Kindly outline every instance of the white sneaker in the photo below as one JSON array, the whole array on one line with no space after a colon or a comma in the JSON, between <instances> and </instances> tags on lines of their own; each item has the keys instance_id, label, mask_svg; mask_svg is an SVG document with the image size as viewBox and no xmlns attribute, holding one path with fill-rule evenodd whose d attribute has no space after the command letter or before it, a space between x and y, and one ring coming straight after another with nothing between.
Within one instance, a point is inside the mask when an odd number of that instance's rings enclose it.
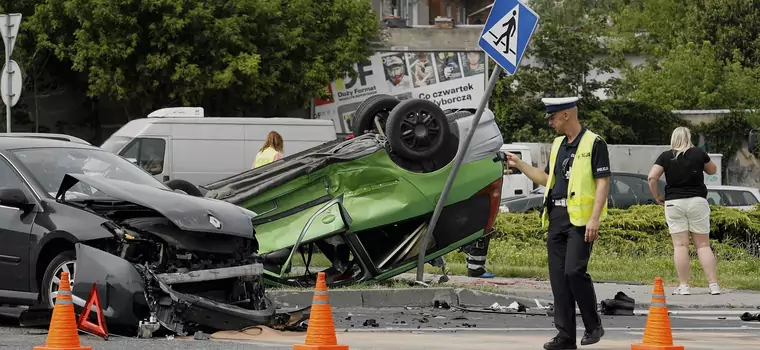
<instances>
[{"instance_id":1,"label":"white sneaker","mask_svg":"<svg viewBox=\"0 0 760 350\"><path fill-rule=\"evenodd\" d=\"M721 291L719 285L716 283L711 283L709 286L709 293L712 295L717 295L721 294Z\"/></svg>"},{"instance_id":2,"label":"white sneaker","mask_svg":"<svg viewBox=\"0 0 760 350\"><path fill-rule=\"evenodd\" d=\"M675 289L674 290L672 294L675 295L690 295L690 289L689 285L681 285Z\"/></svg>"}]
</instances>

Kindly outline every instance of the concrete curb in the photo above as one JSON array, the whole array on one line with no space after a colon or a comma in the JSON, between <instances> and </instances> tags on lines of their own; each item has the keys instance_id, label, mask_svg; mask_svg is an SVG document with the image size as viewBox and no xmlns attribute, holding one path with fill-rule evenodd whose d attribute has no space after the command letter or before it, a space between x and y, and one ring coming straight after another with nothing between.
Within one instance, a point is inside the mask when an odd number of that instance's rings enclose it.
<instances>
[{"instance_id":1,"label":"concrete curb","mask_svg":"<svg viewBox=\"0 0 760 350\"><path fill-rule=\"evenodd\" d=\"M401 307L432 307L436 301L445 302L451 305L464 306L478 306L487 307L496 302L503 306L507 306L515 301L533 309L537 308L536 299L543 306L547 306L553 301L542 298L535 298L519 295L493 293L465 288L439 287L435 288L367 289L333 290L329 291L331 305L335 308L378 308ZM274 303L285 308L297 308L311 305L314 291L302 290L274 290L266 292ZM698 315L702 309L705 315L713 315L716 309L735 312L749 310L757 310L760 306L751 304L738 303L734 304L690 304L682 303L672 304L668 303L668 308L673 311L688 310L690 314ZM647 302L640 302L635 304L635 313L647 312L651 303Z\"/></svg>"},{"instance_id":2,"label":"concrete curb","mask_svg":"<svg viewBox=\"0 0 760 350\"><path fill-rule=\"evenodd\" d=\"M453 305L459 305L459 298L454 288L411 288L407 289L377 289L355 290L329 290L330 305L335 308L361 307L370 308L405 307L426 307L433 306L436 300ZM314 291L286 290L266 292L268 296L277 304L283 307L301 307L311 305Z\"/></svg>"},{"instance_id":3,"label":"concrete curb","mask_svg":"<svg viewBox=\"0 0 760 350\"><path fill-rule=\"evenodd\" d=\"M397 289L335 290L329 291L330 305L335 308L355 308L359 307L370 308L409 307L433 307L436 301L445 302L451 305L466 305L489 306L496 302L505 307L515 301L532 308L537 307L534 299L516 296L485 292L463 288L449 288L419 288ZM291 290L276 290L267 292L267 294L275 304L288 308L296 308L311 305L313 296L313 291ZM544 300L538 300L545 306L548 301Z\"/></svg>"}]
</instances>

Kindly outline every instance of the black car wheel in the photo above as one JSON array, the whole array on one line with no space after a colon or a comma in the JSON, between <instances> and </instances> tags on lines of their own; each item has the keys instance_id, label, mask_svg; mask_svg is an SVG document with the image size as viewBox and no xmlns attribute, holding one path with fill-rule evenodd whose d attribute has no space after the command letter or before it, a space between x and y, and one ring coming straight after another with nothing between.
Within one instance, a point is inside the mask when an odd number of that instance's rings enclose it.
<instances>
[{"instance_id":1,"label":"black car wheel","mask_svg":"<svg viewBox=\"0 0 760 350\"><path fill-rule=\"evenodd\" d=\"M69 279L70 289L73 289L76 274L76 252L70 250L58 254L49 264L43 276L42 283L40 287L42 302L51 308L53 308L55 304L55 299L60 286L61 272L69 272Z\"/></svg>"},{"instance_id":2,"label":"black car wheel","mask_svg":"<svg viewBox=\"0 0 760 350\"><path fill-rule=\"evenodd\" d=\"M392 110L388 118L386 133L389 143L394 152L400 156L412 160L421 160L430 158L443 149L449 136L450 130L446 115L436 103L423 99L409 99L401 102Z\"/></svg>"},{"instance_id":3,"label":"black car wheel","mask_svg":"<svg viewBox=\"0 0 760 350\"><path fill-rule=\"evenodd\" d=\"M173 190L178 190L184 193L192 196L199 197L203 196L201 192L198 187L191 183L185 180L177 179L173 179L165 183L166 186Z\"/></svg>"},{"instance_id":4,"label":"black car wheel","mask_svg":"<svg viewBox=\"0 0 760 350\"><path fill-rule=\"evenodd\" d=\"M354 136L359 136L367 132L378 132L375 123L375 117L378 117L384 132L387 120L392 109L400 103L400 100L394 96L383 94L378 94L370 97L361 103L351 118L352 131Z\"/></svg>"}]
</instances>

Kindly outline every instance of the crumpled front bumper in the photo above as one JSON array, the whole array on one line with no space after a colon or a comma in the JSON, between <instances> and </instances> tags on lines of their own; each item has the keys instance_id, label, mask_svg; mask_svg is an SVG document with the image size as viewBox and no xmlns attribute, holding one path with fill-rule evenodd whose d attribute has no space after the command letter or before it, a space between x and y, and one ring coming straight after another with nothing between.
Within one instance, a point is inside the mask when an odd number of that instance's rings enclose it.
<instances>
[{"instance_id":1,"label":"crumpled front bumper","mask_svg":"<svg viewBox=\"0 0 760 350\"><path fill-rule=\"evenodd\" d=\"M72 292L77 297L87 301L93 284L97 285L102 310L109 328L136 328L139 322L149 319L153 315L162 326L180 335L185 334L187 325L217 330L239 330L247 327L263 325L279 329L284 329L298 324L309 317L305 311L310 307L293 310L277 309L268 299L264 298L265 308L258 310L253 310L230 304L223 303L190 294L178 292L171 287L171 283L183 283L225 278L246 277L260 277L263 268L258 264L227 268L195 271L185 274L156 274L143 266L137 266L119 257L78 242L76 246L77 259L76 276ZM83 305L77 305L77 312L81 312Z\"/></svg>"}]
</instances>

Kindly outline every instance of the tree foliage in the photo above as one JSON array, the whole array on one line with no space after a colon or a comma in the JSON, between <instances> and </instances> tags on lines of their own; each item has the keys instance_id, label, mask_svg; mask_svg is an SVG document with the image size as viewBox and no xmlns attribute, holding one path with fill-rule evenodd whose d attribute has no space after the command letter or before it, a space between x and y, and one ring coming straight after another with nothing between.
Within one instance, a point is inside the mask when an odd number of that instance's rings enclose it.
<instances>
[{"instance_id":1,"label":"tree foliage","mask_svg":"<svg viewBox=\"0 0 760 350\"><path fill-rule=\"evenodd\" d=\"M706 41L699 44L691 42L678 46L669 52L661 62L651 62L647 65L624 70L625 79L618 87L616 91L619 96L631 98L632 100L656 105L669 110L686 109L698 109L755 108L760 100L760 69L742 66L739 52L735 51L734 58L724 62L711 43Z\"/></svg>"},{"instance_id":2,"label":"tree foliage","mask_svg":"<svg viewBox=\"0 0 760 350\"><path fill-rule=\"evenodd\" d=\"M668 109L740 109L757 107L760 96L760 69L760 52L757 48L760 41L760 6L749 0L643 0L628 4L618 13L613 15L614 24L608 32L616 41L611 47L613 53L618 55L624 52L637 52L651 56L651 60L640 66L627 65L624 70L624 79L615 90L616 96L653 104Z\"/></svg>"},{"instance_id":3,"label":"tree foliage","mask_svg":"<svg viewBox=\"0 0 760 350\"><path fill-rule=\"evenodd\" d=\"M123 102L132 116L144 116L147 111L173 105L203 105L221 113L236 114L240 105L254 105L269 111L281 111L306 105L311 97L322 93L331 80L351 70L353 63L364 60L372 54L371 44L379 37L379 25L368 1L340 0L325 1L303 0L280 1L270 0L218 0L214 1L180 0L41 0L29 22L38 45L53 52L58 59L70 63L72 70L86 74L88 96L107 96Z\"/></svg>"}]
</instances>

